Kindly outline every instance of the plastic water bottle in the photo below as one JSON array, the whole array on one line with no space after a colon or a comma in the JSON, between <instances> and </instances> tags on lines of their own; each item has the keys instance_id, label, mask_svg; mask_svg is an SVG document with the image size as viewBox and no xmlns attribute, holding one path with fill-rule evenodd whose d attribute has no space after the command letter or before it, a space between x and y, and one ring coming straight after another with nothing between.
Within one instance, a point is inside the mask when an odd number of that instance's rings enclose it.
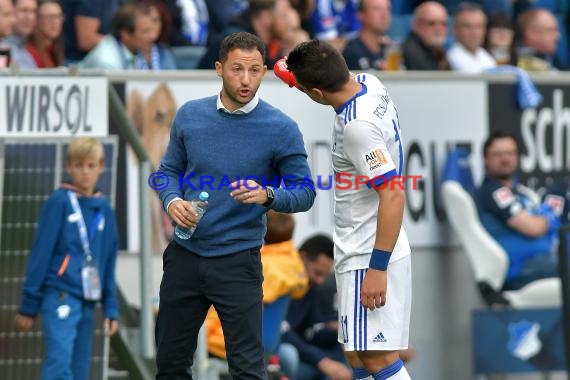
<instances>
[{"instance_id":1,"label":"plastic water bottle","mask_svg":"<svg viewBox=\"0 0 570 380\"><path fill-rule=\"evenodd\" d=\"M199 223L207 208L207 201L209 198L209 194L206 192L200 192L198 199L191 201L193 207L196 211L198 215L197 218L196 224ZM186 240L190 238L195 231L195 227L191 228L186 228L177 225L175 229L175 234L181 239Z\"/></svg>"}]
</instances>

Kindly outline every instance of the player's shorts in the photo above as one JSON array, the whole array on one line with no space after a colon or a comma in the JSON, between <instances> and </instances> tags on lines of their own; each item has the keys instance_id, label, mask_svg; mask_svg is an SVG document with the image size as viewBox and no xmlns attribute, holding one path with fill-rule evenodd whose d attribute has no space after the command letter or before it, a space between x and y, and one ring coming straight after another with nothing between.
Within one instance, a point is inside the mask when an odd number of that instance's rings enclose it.
<instances>
[{"instance_id":1,"label":"player's shorts","mask_svg":"<svg viewBox=\"0 0 570 380\"><path fill-rule=\"evenodd\" d=\"M389 264L388 271L387 300L385 306L377 308L372 311L363 307L360 302L360 290L367 269L349 271L344 273L336 274L338 300L339 326L338 341L343 344L346 351L384 350L386 351L404 349L408 347L410 317L411 307L411 256L407 255L401 259Z\"/></svg>"}]
</instances>

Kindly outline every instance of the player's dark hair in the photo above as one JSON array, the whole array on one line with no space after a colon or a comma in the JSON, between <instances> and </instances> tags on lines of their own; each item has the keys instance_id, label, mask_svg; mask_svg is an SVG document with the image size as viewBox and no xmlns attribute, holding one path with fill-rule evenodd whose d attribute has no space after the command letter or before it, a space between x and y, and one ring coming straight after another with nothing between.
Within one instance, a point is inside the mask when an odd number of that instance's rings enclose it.
<instances>
[{"instance_id":1,"label":"player's dark hair","mask_svg":"<svg viewBox=\"0 0 570 380\"><path fill-rule=\"evenodd\" d=\"M319 256L323 254L332 259L334 259L334 244L332 240L326 235L319 234L310 238L303 243L299 249L300 252L304 252L310 261L315 261Z\"/></svg>"},{"instance_id":2,"label":"player's dark hair","mask_svg":"<svg viewBox=\"0 0 570 380\"><path fill-rule=\"evenodd\" d=\"M350 72L343 57L336 48L326 42L317 40L311 40L297 45L293 51L291 51L287 59L287 65L289 70L293 72L299 84L309 90L313 88L330 92L339 91L350 79Z\"/></svg>"}]
</instances>

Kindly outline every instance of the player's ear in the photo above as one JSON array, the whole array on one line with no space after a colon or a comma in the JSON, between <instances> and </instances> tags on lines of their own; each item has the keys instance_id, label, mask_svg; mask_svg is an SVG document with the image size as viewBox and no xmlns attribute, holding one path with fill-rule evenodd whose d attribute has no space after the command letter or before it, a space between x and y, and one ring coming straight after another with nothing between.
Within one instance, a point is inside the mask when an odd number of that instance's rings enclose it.
<instances>
[{"instance_id":1,"label":"player's ear","mask_svg":"<svg viewBox=\"0 0 570 380\"><path fill-rule=\"evenodd\" d=\"M215 64L215 70L218 76L221 77L222 75L222 63L218 61L216 61Z\"/></svg>"},{"instance_id":2,"label":"player's ear","mask_svg":"<svg viewBox=\"0 0 570 380\"><path fill-rule=\"evenodd\" d=\"M312 88L306 91L306 93L310 95L313 99L320 99L324 100L324 95L323 91L317 88Z\"/></svg>"}]
</instances>

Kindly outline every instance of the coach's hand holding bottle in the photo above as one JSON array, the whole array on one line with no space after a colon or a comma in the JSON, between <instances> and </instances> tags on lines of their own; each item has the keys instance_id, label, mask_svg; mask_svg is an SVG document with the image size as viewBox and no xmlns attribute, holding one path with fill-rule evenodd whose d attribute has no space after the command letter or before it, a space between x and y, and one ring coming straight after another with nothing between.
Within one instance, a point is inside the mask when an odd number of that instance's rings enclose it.
<instances>
[{"instance_id":1,"label":"coach's hand holding bottle","mask_svg":"<svg viewBox=\"0 0 570 380\"><path fill-rule=\"evenodd\" d=\"M176 224L175 234L180 238L185 240L190 238L194 231L199 221L207 208L209 195L207 192L201 192L198 199L190 201L180 200L176 200L171 203L168 208L168 215L174 220Z\"/></svg>"}]
</instances>

